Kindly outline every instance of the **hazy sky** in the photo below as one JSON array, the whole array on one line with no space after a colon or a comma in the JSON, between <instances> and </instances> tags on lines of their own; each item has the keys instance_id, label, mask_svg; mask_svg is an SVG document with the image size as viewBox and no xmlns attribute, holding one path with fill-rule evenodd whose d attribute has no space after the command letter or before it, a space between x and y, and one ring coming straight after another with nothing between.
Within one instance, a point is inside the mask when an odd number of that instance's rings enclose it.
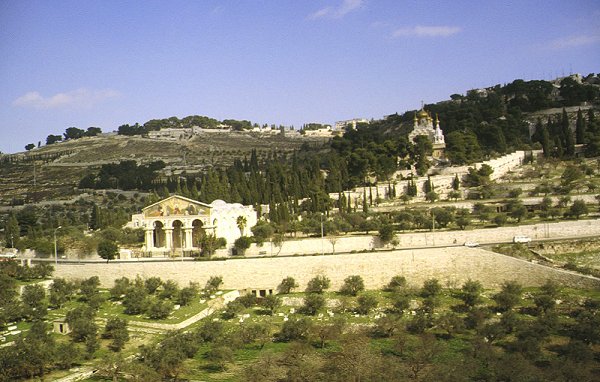
<instances>
[{"instance_id":1,"label":"hazy sky","mask_svg":"<svg viewBox=\"0 0 600 382\"><path fill-rule=\"evenodd\" d=\"M439 1L317 0L223 1L211 0L185 1L52 1L0 0L0 152L22 152L26 143L45 142L47 134L62 134L67 127L100 126L104 132L115 130L119 125L175 116L204 115L220 119L246 119L260 123L295 125L311 122L331 123L356 117L375 118L420 107L421 100L430 103L446 99L452 94L518 79L549 79L566 74L600 72L600 1Z\"/></svg>"}]
</instances>

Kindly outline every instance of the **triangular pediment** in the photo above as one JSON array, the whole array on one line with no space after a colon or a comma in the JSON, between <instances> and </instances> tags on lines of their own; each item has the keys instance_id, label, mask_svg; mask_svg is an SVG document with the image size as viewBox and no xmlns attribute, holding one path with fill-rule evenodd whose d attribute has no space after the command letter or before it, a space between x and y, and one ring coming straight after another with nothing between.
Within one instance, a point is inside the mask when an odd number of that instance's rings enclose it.
<instances>
[{"instance_id":1,"label":"triangular pediment","mask_svg":"<svg viewBox=\"0 0 600 382\"><path fill-rule=\"evenodd\" d=\"M177 195L174 195L155 203L142 209L144 216L148 217L169 216L200 215L210 215L210 209L213 208L209 205L192 199Z\"/></svg>"}]
</instances>

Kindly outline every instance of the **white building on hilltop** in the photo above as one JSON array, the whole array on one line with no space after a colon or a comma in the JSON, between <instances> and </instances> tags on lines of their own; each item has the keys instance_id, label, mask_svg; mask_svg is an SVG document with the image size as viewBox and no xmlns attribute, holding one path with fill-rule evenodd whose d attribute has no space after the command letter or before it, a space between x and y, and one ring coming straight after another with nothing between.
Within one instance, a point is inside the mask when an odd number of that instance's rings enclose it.
<instances>
[{"instance_id":1,"label":"white building on hilltop","mask_svg":"<svg viewBox=\"0 0 600 382\"><path fill-rule=\"evenodd\" d=\"M216 200L209 204L204 203L191 199L175 195L162 200L142 209L142 213L133 215L127 227L144 229L145 233L144 246L143 250L153 255L167 255L174 252L201 250L200 244L204 235L213 234L217 237L226 238L228 246L232 246L235 240L243 234L238 226L238 218L244 221L244 236L252 236L250 228L257 224L256 212L252 206L244 206L238 203L229 204L221 200Z\"/></svg>"},{"instance_id":2,"label":"white building on hilltop","mask_svg":"<svg viewBox=\"0 0 600 382\"><path fill-rule=\"evenodd\" d=\"M439 120L436 114L435 124L429 112L428 112L423 108L415 114L413 128L408 137L412 144L417 136L427 136L433 145L433 151L432 156L435 158L441 158L444 156L445 144L445 139L439 123Z\"/></svg>"},{"instance_id":3,"label":"white building on hilltop","mask_svg":"<svg viewBox=\"0 0 600 382\"><path fill-rule=\"evenodd\" d=\"M370 120L359 118L355 118L355 119L340 121L335 122L335 130L343 130L348 127L355 130L358 123L363 123L368 124Z\"/></svg>"}]
</instances>

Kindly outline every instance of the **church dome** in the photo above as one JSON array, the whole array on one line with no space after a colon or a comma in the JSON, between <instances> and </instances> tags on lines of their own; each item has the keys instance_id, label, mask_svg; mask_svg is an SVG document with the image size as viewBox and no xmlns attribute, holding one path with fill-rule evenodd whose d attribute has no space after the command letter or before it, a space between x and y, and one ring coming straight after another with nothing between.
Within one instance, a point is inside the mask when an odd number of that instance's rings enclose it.
<instances>
[{"instance_id":1,"label":"church dome","mask_svg":"<svg viewBox=\"0 0 600 382\"><path fill-rule=\"evenodd\" d=\"M417 117L420 118L428 118L429 116L429 114L423 109L422 109L417 113Z\"/></svg>"}]
</instances>

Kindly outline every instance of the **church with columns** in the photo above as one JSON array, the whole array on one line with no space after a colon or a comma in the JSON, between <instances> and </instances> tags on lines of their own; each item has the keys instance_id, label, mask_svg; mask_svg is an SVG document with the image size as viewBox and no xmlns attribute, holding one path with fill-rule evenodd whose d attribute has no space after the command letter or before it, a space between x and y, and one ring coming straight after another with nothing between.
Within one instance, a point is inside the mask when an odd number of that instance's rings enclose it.
<instances>
[{"instance_id":1,"label":"church with columns","mask_svg":"<svg viewBox=\"0 0 600 382\"><path fill-rule=\"evenodd\" d=\"M446 145L445 144L445 139L442 131L440 127L440 121L436 114L435 125L432 116L422 107L420 111L415 114L414 118L413 129L409 134L408 138L411 143L414 143L414 139L418 136L427 136L433 145L432 157L438 159L443 159Z\"/></svg>"},{"instance_id":2,"label":"church with columns","mask_svg":"<svg viewBox=\"0 0 600 382\"><path fill-rule=\"evenodd\" d=\"M244 206L238 203L229 204L221 200L216 200L208 204L181 196L175 195L143 208L141 214L134 214L127 226L131 228L141 228L145 231L143 251L151 256L168 256L178 253L200 251L201 242L204 235L212 234L219 238L226 238L228 247L233 245L234 241L241 236L252 236L250 228L257 224L257 216L253 206ZM240 221L244 223L240 229Z\"/></svg>"}]
</instances>

